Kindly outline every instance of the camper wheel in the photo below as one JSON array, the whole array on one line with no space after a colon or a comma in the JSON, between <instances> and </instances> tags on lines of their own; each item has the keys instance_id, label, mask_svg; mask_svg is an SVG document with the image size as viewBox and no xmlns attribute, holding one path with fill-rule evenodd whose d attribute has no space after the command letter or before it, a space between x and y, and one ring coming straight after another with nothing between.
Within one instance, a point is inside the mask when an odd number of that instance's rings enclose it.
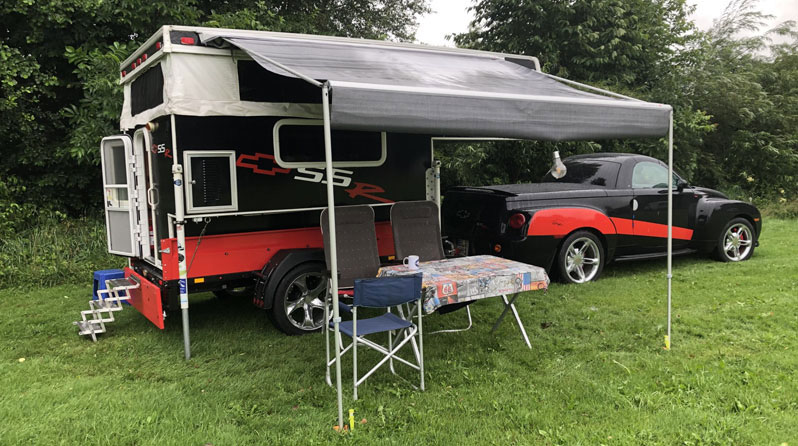
<instances>
[{"instance_id":1,"label":"camper wheel","mask_svg":"<svg viewBox=\"0 0 798 446\"><path fill-rule=\"evenodd\" d=\"M276 290L274 301L271 310L272 319L279 329L287 334L294 335L310 333L318 330L324 325L324 302L327 289L327 280L324 273L324 264L316 262L306 262L295 267L284 276Z\"/></svg>"}]
</instances>

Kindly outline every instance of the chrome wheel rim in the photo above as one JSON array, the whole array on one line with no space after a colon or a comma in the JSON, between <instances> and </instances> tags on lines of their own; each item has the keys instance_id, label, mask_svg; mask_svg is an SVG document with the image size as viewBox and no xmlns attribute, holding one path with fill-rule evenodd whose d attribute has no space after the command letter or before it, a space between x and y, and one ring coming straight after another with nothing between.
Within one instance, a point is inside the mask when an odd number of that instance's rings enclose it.
<instances>
[{"instance_id":1,"label":"chrome wheel rim","mask_svg":"<svg viewBox=\"0 0 798 446\"><path fill-rule=\"evenodd\" d=\"M586 237L582 237L575 240L568 246L565 258L565 271L571 281L575 283L583 283L592 280L597 274L599 269L601 257L601 252L597 245L592 239Z\"/></svg>"},{"instance_id":2,"label":"chrome wheel rim","mask_svg":"<svg viewBox=\"0 0 798 446\"><path fill-rule=\"evenodd\" d=\"M324 322L324 300L326 289L326 280L320 272L308 272L297 276L287 287L284 302L285 313L288 320L294 327L306 331L312 331L320 328Z\"/></svg>"},{"instance_id":3,"label":"chrome wheel rim","mask_svg":"<svg viewBox=\"0 0 798 446\"><path fill-rule=\"evenodd\" d=\"M749 254L753 246L753 239L750 228L746 225L742 223L736 223L728 228L724 235L723 250L726 257L731 261L740 261L746 258Z\"/></svg>"}]
</instances>

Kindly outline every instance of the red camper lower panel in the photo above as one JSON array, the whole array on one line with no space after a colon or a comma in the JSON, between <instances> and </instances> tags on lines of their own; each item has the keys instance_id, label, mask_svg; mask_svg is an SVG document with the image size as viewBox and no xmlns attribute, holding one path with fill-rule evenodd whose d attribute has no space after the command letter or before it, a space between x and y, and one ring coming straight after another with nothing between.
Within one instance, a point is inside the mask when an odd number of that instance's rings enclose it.
<instances>
[{"instance_id":1,"label":"red camper lower panel","mask_svg":"<svg viewBox=\"0 0 798 446\"><path fill-rule=\"evenodd\" d=\"M139 288L128 291L132 297L130 303L143 315L160 329L164 329L164 318L160 287L152 283L128 267L124 268L125 277L133 277L141 284Z\"/></svg>"},{"instance_id":2,"label":"red camper lower panel","mask_svg":"<svg viewBox=\"0 0 798 446\"><path fill-rule=\"evenodd\" d=\"M185 250L187 266L191 263L188 273L188 278L194 278L237 273L261 270L276 252L287 249L323 248L322 234L319 227L204 236L201 241L197 250L198 237L187 237ZM176 238L161 240L163 279L168 281L177 280L179 276ZM379 255L384 256L394 255L394 244L390 222L379 222L375 224Z\"/></svg>"}]
</instances>

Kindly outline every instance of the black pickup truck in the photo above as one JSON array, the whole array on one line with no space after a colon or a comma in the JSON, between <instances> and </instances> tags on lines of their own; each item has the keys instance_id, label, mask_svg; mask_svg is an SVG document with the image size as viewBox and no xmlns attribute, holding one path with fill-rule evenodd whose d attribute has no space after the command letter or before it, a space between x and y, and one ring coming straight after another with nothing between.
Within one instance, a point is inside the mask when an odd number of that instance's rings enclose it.
<instances>
[{"instance_id":1,"label":"black pickup truck","mask_svg":"<svg viewBox=\"0 0 798 446\"><path fill-rule=\"evenodd\" d=\"M568 172L558 180L547 174L541 183L474 187L457 187L446 191L442 207L443 231L459 254L492 254L544 267L549 271L556 271L565 282L580 283L598 279L605 264L610 261L652 258L666 255L668 176L667 164L643 155L606 153L574 156L563 160ZM674 255L696 252L713 253L721 261L743 261L752 257L762 227L760 212L751 204L729 199L718 191L692 186L674 173L673 180L673 225L672 234Z\"/></svg>"}]
</instances>

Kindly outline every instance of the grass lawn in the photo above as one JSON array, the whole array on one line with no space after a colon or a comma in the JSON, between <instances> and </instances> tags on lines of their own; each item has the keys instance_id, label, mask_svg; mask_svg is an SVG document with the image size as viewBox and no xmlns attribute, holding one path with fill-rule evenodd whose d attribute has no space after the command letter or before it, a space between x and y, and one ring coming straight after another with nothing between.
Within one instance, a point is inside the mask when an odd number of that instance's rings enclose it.
<instances>
[{"instance_id":1,"label":"grass lawn","mask_svg":"<svg viewBox=\"0 0 798 446\"><path fill-rule=\"evenodd\" d=\"M193 359L183 361L180 316L173 315L162 333L133 310L125 310L97 344L77 336L73 321L86 306L92 288L88 277L80 284L33 290L0 289L0 444L222 445L351 443L356 444L537 444L798 445L798 266L794 236L798 231L797 220L767 220L760 247L749 262L725 265L702 257L678 258L674 263L673 350L662 350L666 309L664 260L608 266L601 281L583 286L552 285L548 293L536 292L519 297L518 306L534 347L529 351L509 317L494 336L489 331L502 306L494 299L474 304L475 327L469 332L426 336L427 392L417 392L385 371L376 373L360 390L360 401L351 401L350 361L344 362L345 407L356 409L356 419L367 421L345 436L331 430L336 420L335 391L324 384L323 336L285 337L246 301L224 301L206 295L193 298L191 312ZM465 314L426 317L426 331L461 325Z\"/></svg>"}]
</instances>

